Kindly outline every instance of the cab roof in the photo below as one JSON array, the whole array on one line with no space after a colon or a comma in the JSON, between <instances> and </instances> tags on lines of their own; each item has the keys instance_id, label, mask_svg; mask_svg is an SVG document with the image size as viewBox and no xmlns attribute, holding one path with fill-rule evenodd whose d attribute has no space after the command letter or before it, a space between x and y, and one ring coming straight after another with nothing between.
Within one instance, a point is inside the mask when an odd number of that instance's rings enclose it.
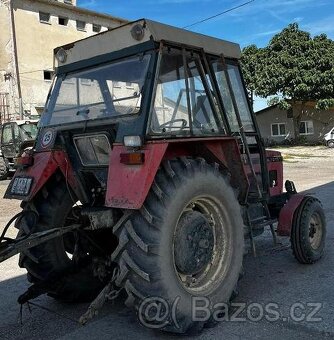
<instances>
[{"instance_id":1,"label":"cab roof","mask_svg":"<svg viewBox=\"0 0 334 340\"><path fill-rule=\"evenodd\" d=\"M66 50L66 61L58 64L59 67L63 66L109 53L150 41L160 42L163 41L173 43L179 45L188 45L192 47L203 49L207 53L218 55L223 55L228 58L239 59L241 54L240 47L238 44L175 27L146 19L140 19L90 37L59 47L55 49L55 55L61 49Z\"/></svg>"}]
</instances>

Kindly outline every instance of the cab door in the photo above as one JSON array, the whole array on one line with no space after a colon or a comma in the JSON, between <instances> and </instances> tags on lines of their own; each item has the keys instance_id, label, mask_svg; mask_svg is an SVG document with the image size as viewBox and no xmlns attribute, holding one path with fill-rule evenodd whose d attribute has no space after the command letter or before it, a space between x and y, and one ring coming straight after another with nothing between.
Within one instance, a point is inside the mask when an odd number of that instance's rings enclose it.
<instances>
[{"instance_id":1,"label":"cab door","mask_svg":"<svg viewBox=\"0 0 334 340\"><path fill-rule=\"evenodd\" d=\"M14 131L13 127L14 123L6 123L8 124L4 124L2 132L1 143L1 147L3 155L6 158L12 158L16 156L15 140L14 135Z\"/></svg>"}]
</instances>

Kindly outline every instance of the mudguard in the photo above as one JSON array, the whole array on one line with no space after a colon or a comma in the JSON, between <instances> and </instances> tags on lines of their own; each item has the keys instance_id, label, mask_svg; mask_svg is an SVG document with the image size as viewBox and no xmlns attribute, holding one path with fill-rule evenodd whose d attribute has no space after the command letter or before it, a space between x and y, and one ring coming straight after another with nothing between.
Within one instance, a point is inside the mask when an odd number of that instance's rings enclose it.
<instances>
[{"instance_id":1,"label":"mudguard","mask_svg":"<svg viewBox=\"0 0 334 340\"><path fill-rule=\"evenodd\" d=\"M128 165L120 163L121 154L130 152L124 145L114 145L113 149L110 155L107 190L105 204L108 207L127 209L140 209L150 189L157 171L160 165L168 146L168 142L164 142L160 143L153 143L147 144L140 151L144 153L144 163L140 165Z\"/></svg>"},{"instance_id":2,"label":"mudguard","mask_svg":"<svg viewBox=\"0 0 334 340\"><path fill-rule=\"evenodd\" d=\"M67 155L64 151L45 151L45 152L34 153L34 161L33 165L26 168L18 169L15 174L8 187L4 196L4 198L11 199L17 199L25 201L30 201L41 189L49 179L58 169L62 172L68 183L77 195L79 188ZM18 177L28 177L33 179L31 187L28 195L24 196L15 195L10 192L15 178Z\"/></svg>"},{"instance_id":3,"label":"mudguard","mask_svg":"<svg viewBox=\"0 0 334 340\"><path fill-rule=\"evenodd\" d=\"M302 202L307 196L306 195L298 194L294 194L283 207L280 212L279 215L278 225L277 230L277 234L280 236L290 236L294 215L296 211Z\"/></svg>"},{"instance_id":4,"label":"mudguard","mask_svg":"<svg viewBox=\"0 0 334 340\"><path fill-rule=\"evenodd\" d=\"M174 140L156 141L146 143L140 151L144 153L144 163L140 165L127 165L121 163L121 154L132 152L122 145L114 145L110 155L107 190L105 202L105 206L109 207L125 209L140 209L144 202L150 189L160 165L164 159L170 159L183 156L199 157L199 155L203 155L212 161L218 162L226 168L230 169L232 176L231 181L232 185L238 184L241 199L245 196L248 190L249 184L245 170L241 162L240 153L236 139L228 137L218 137L204 140L200 138L191 138Z\"/></svg>"}]
</instances>

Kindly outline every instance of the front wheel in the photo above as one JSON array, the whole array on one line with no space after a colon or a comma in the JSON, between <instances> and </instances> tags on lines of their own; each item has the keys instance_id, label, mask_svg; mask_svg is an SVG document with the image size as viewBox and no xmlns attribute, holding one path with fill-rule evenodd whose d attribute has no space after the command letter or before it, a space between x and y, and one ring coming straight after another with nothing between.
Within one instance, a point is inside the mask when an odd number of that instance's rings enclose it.
<instances>
[{"instance_id":1,"label":"front wheel","mask_svg":"<svg viewBox=\"0 0 334 340\"><path fill-rule=\"evenodd\" d=\"M327 146L330 148L334 148L334 140L330 140L327 142Z\"/></svg>"},{"instance_id":2,"label":"front wheel","mask_svg":"<svg viewBox=\"0 0 334 340\"><path fill-rule=\"evenodd\" d=\"M120 247L114 252L121 270L116 284L126 289L128 296L127 303L136 309L141 323L149 327L178 333L199 332L211 319L212 313L216 311L218 304L222 305L229 302L237 284L242 265L244 241L243 236L243 224L239 204L232 188L217 166L211 166L202 159L182 159L178 160L166 161L157 173L150 192L141 210L135 213L118 233ZM164 319L156 319L149 313L155 313L155 307L161 311L168 312Z\"/></svg>"},{"instance_id":3,"label":"front wheel","mask_svg":"<svg viewBox=\"0 0 334 340\"><path fill-rule=\"evenodd\" d=\"M322 207L320 201L312 197L307 197L301 204L296 213L293 223L291 233L291 244L294 255L299 262L305 264L312 264L319 260L323 255L325 246L326 230L326 222L324 212Z\"/></svg>"}]
</instances>

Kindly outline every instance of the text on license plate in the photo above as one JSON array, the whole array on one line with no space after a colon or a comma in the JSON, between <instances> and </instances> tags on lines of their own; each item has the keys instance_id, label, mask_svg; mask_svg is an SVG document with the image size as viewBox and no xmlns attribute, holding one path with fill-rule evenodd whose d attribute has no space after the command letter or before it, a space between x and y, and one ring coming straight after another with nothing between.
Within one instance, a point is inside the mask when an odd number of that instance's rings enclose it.
<instances>
[{"instance_id":1,"label":"text on license plate","mask_svg":"<svg viewBox=\"0 0 334 340\"><path fill-rule=\"evenodd\" d=\"M14 179L11 189L11 193L13 194L22 195L28 195L32 182L32 178L22 178L18 177Z\"/></svg>"}]
</instances>

